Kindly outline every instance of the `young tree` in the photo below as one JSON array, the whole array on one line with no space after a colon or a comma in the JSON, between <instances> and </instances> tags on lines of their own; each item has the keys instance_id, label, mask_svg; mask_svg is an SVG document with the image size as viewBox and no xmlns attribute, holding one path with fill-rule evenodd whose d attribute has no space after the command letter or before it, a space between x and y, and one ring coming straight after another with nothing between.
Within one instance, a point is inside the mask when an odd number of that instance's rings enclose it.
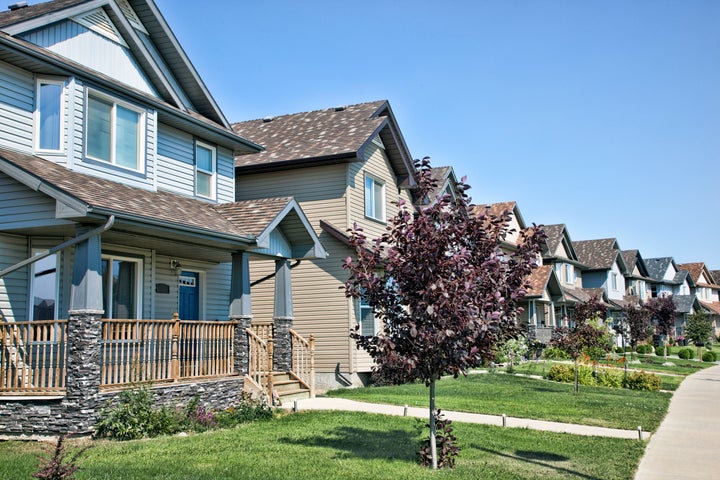
<instances>
[{"instance_id":1,"label":"young tree","mask_svg":"<svg viewBox=\"0 0 720 480\"><path fill-rule=\"evenodd\" d=\"M630 305L625 305L622 310L622 314L628 335L630 339L630 343L634 350L638 342L647 339L652 333L652 327L651 320L652 312L644 306Z\"/></svg>"},{"instance_id":2,"label":"young tree","mask_svg":"<svg viewBox=\"0 0 720 480\"><path fill-rule=\"evenodd\" d=\"M673 332L675 327L676 313L676 308L671 296L660 297L652 298L647 302L646 306L650 312L655 326L656 333L665 337L663 340L664 356L665 361L667 361L667 339Z\"/></svg>"},{"instance_id":3,"label":"young tree","mask_svg":"<svg viewBox=\"0 0 720 480\"><path fill-rule=\"evenodd\" d=\"M587 301L577 304L574 309L573 315L573 319L576 325L579 324L598 319L605 320L607 317L607 306L595 295Z\"/></svg>"},{"instance_id":4,"label":"young tree","mask_svg":"<svg viewBox=\"0 0 720 480\"><path fill-rule=\"evenodd\" d=\"M351 273L345 285L346 296L366 299L384 326L380 334L369 337L360 335L358 328L351 335L359 346L368 352L385 378L403 381L418 379L427 383L430 397L429 420L433 468L437 468L436 438L435 383L443 374L457 376L493 357L495 346L520 335L515 321L519 302L527 292L529 275L534 268L544 234L539 226L520 231L517 251L508 256L501 251L500 244L509 233L510 211L499 216L469 214L469 198L465 193L469 188L462 179L456 200L445 194L432 204L416 206L400 201L398 214L389 221L386 233L374 241L368 241L358 226L350 231L350 243L355 251L356 259L348 258L343 266ZM429 158L415 163L419 196L424 199L438 184L432 179Z\"/></svg>"},{"instance_id":5,"label":"young tree","mask_svg":"<svg viewBox=\"0 0 720 480\"><path fill-rule=\"evenodd\" d=\"M701 347L709 339L712 332L712 324L703 311L699 311L688 316L684 330L685 336L691 340L698 346L698 355L700 360L702 361L702 356Z\"/></svg>"}]
</instances>

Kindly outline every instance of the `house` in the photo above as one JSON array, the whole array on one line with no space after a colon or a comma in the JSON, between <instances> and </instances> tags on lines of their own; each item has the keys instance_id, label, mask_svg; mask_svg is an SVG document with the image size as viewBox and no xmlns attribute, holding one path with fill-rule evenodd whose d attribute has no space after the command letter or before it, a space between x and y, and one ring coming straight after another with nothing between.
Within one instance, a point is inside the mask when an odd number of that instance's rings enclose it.
<instances>
[{"instance_id":1,"label":"house","mask_svg":"<svg viewBox=\"0 0 720 480\"><path fill-rule=\"evenodd\" d=\"M608 301L608 316L616 315L628 302L633 303L633 299L626 297L625 275L628 269L616 239L612 238L578 241L572 242L579 260L588 267L582 274L582 282L583 288L589 288L602 289Z\"/></svg>"},{"instance_id":2,"label":"house","mask_svg":"<svg viewBox=\"0 0 720 480\"><path fill-rule=\"evenodd\" d=\"M197 396L214 409L234 404L251 373L259 383L268 378L268 370L290 371L292 360L290 261L324 257L325 252L296 199L288 197L236 200L234 159L262 151L261 147L234 132L152 0L58 0L29 6L19 3L0 13L0 314L3 340L0 375L0 434L87 432L92 428L99 405L134 382L152 382L160 401L168 405ZM251 308L250 257L274 270L275 280L271 295L282 319L273 358L257 352L265 343L254 342L250 322ZM251 355L263 355L265 373L251 370Z\"/></svg>"},{"instance_id":3,"label":"house","mask_svg":"<svg viewBox=\"0 0 720 480\"><path fill-rule=\"evenodd\" d=\"M321 389L366 383L374 363L364 350L358 350L348 334L357 326L364 335L374 335L381 326L367 303L346 298L342 287L349 275L342 267L343 260L355 253L348 246L347 230L358 224L370 240L384 234L388 220L397 212L397 200L413 201L414 171L413 162L389 103L385 100L241 122L232 125L235 132L264 146L265 150L257 155L236 157L236 200L274 195L279 191L292 196L297 200L328 253L328 257L293 264L294 329L305 337L314 334L316 382ZM273 317L271 289L260 283L253 293L253 322L259 324L270 322ZM251 264L251 277L255 282L271 274L266 263ZM448 178L442 171L438 177Z\"/></svg>"},{"instance_id":4,"label":"house","mask_svg":"<svg viewBox=\"0 0 720 480\"><path fill-rule=\"evenodd\" d=\"M644 303L651 295L651 290L650 286L652 281L649 277L648 271L644 261L638 250L634 249L632 250L625 250L621 251L622 256L626 266L625 278L626 290L626 295L637 299L637 303Z\"/></svg>"},{"instance_id":5,"label":"house","mask_svg":"<svg viewBox=\"0 0 720 480\"><path fill-rule=\"evenodd\" d=\"M720 286L716 281L714 277L703 261L690 263L678 264L677 267L682 270L688 271L695 285L695 295L702 306L713 326L714 331L716 336L720 330Z\"/></svg>"},{"instance_id":6,"label":"house","mask_svg":"<svg viewBox=\"0 0 720 480\"><path fill-rule=\"evenodd\" d=\"M699 301L693 293L695 286L694 280L688 271L680 269L672 257L659 257L655 258L645 259L648 275L652 282L650 287L652 298L671 296L676 306L676 317L675 335L682 335L685 322L687 316L702 309Z\"/></svg>"}]
</instances>

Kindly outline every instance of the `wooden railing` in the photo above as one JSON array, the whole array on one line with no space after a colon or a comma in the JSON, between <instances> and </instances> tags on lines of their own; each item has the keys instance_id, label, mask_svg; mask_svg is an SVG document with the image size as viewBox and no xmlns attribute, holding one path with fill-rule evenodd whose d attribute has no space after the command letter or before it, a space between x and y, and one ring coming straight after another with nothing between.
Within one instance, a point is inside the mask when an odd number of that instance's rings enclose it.
<instances>
[{"instance_id":1,"label":"wooden railing","mask_svg":"<svg viewBox=\"0 0 720 480\"><path fill-rule=\"evenodd\" d=\"M310 391L311 398L315 398L315 376L314 347L315 340L312 333L307 341L294 330L290 329L292 345L292 365L291 370Z\"/></svg>"},{"instance_id":2,"label":"wooden railing","mask_svg":"<svg viewBox=\"0 0 720 480\"><path fill-rule=\"evenodd\" d=\"M253 320L250 328L251 328L254 334L262 340L266 342L270 339L274 339L273 330L273 325L274 325L272 321L259 321Z\"/></svg>"},{"instance_id":3,"label":"wooden railing","mask_svg":"<svg viewBox=\"0 0 720 480\"><path fill-rule=\"evenodd\" d=\"M273 383L273 339L271 338L264 340L257 335L252 328L247 328L246 332L248 336L249 346L249 354L248 377L272 399Z\"/></svg>"},{"instance_id":4,"label":"wooden railing","mask_svg":"<svg viewBox=\"0 0 720 480\"><path fill-rule=\"evenodd\" d=\"M172 320L125 320L103 319L101 386L110 387L139 382L172 382L194 378L226 376L234 375L234 322L182 321L177 316Z\"/></svg>"},{"instance_id":5,"label":"wooden railing","mask_svg":"<svg viewBox=\"0 0 720 480\"><path fill-rule=\"evenodd\" d=\"M65 386L66 370L67 320L50 320L46 321L0 322L0 394L29 394L38 395L63 393Z\"/></svg>"}]
</instances>

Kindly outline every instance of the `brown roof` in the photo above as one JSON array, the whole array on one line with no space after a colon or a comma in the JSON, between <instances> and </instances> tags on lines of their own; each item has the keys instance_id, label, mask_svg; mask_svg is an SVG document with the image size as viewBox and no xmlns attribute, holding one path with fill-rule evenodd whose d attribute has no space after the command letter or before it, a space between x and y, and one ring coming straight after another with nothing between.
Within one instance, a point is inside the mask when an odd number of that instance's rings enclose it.
<instances>
[{"instance_id":1,"label":"brown roof","mask_svg":"<svg viewBox=\"0 0 720 480\"><path fill-rule=\"evenodd\" d=\"M287 204L289 198L275 199L268 199L256 202L249 201L230 204L216 205L188 197L163 191L151 191L72 171L62 166L38 157L0 148L0 168L3 160L19 168L47 184L52 188L85 204L91 211L153 222L161 222L169 227L194 229L204 231L209 235L218 234L225 236L245 237L237 240L252 241L249 237L261 229L260 225L269 223L274 218L273 213L283 201Z\"/></svg>"},{"instance_id":2,"label":"brown roof","mask_svg":"<svg viewBox=\"0 0 720 480\"><path fill-rule=\"evenodd\" d=\"M720 315L720 302L710 302L700 301L701 304L706 308L712 312L712 314Z\"/></svg>"},{"instance_id":3,"label":"brown roof","mask_svg":"<svg viewBox=\"0 0 720 480\"><path fill-rule=\"evenodd\" d=\"M14 10L6 10L0 12L0 27L2 27L34 18L80 4L89 2L91 0L55 0L36 4Z\"/></svg>"},{"instance_id":4,"label":"brown roof","mask_svg":"<svg viewBox=\"0 0 720 480\"><path fill-rule=\"evenodd\" d=\"M480 204L471 206L470 209L471 214L476 215L482 215L487 214L495 216L499 216L505 213L513 214L517 203L513 201L508 202L502 202L486 205Z\"/></svg>"},{"instance_id":5,"label":"brown roof","mask_svg":"<svg viewBox=\"0 0 720 480\"><path fill-rule=\"evenodd\" d=\"M579 241L573 242L573 246L578 256L579 261L587 265L592 270L610 269L618 256L617 241L613 238Z\"/></svg>"},{"instance_id":6,"label":"brown roof","mask_svg":"<svg viewBox=\"0 0 720 480\"><path fill-rule=\"evenodd\" d=\"M543 230L546 235L545 245L544 249L546 253L553 256L562 241L563 235L565 228L565 224L555 224L553 225L544 225Z\"/></svg>"},{"instance_id":7,"label":"brown roof","mask_svg":"<svg viewBox=\"0 0 720 480\"><path fill-rule=\"evenodd\" d=\"M376 135L388 119L382 115L388 106L387 100L377 101L347 106L286 115L235 123L231 126L236 133L265 147L265 151L254 155L236 157L236 166L241 167L245 166L268 165L312 159L316 161L355 157L364 145Z\"/></svg>"},{"instance_id":8,"label":"brown roof","mask_svg":"<svg viewBox=\"0 0 720 480\"><path fill-rule=\"evenodd\" d=\"M548 280L552 271L552 265L544 265L538 267L531 272L529 279L530 287L526 295L531 297L536 296L541 296L547 285Z\"/></svg>"}]
</instances>

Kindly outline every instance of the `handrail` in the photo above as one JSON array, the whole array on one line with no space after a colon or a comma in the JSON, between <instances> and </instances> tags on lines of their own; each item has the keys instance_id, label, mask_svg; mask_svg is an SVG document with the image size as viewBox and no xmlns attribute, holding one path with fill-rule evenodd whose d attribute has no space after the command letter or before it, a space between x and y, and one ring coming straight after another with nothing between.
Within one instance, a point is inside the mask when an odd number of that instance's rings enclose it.
<instances>
[{"instance_id":1,"label":"handrail","mask_svg":"<svg viewBox=\"0 0 720 480\"><path fill-rule=\"evenodd\" d=\"M292 360L291 371L310 391L311 398L315 398L315 340L314 335L311 334L308 341L304 338L293 329L289 329L292 347Z\"/></svg>"}]
</instances>

